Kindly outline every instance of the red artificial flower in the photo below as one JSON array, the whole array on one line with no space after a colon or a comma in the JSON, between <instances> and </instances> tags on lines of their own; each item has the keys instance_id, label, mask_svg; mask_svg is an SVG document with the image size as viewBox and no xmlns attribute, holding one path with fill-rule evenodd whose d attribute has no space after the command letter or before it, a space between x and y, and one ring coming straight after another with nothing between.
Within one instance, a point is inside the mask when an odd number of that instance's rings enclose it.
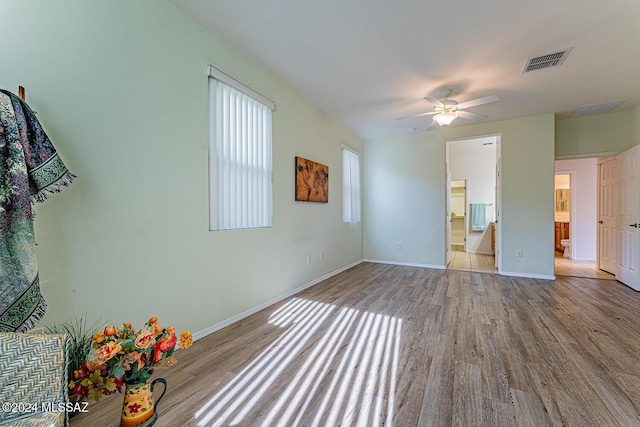
<instances>
[{"instance_id":1,"label":"red artificial flower","mask_svg":"<svg viewBox=\"0 0 640 427\"><path fill-rule=\"evenodd\" d=\"M175 347L177 338L174 332L167 338L163 338L159 339L154 347L154 357L153 361L158 362L162 358L162 354L167 351Z\"/></svg>"}]
</instances>

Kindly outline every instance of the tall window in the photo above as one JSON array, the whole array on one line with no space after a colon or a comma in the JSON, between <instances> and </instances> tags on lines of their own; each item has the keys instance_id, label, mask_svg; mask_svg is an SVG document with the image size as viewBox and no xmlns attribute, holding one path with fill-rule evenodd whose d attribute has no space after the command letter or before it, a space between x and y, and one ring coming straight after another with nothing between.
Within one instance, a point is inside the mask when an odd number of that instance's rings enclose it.
<instances>
[{"instance_id":1,"label":"tall window","mask_svg":"<svg viewBox=\"0 0 640 427\"><path fill-rule=\"evenodd\" d=\"M268 227L272 226L272 112L275 107L274 103L246 86L209 65L210 87L211 126L210 134L210 230L223 230Z\"/></svg>"},{"instance_id":2,"label":"tall window","mask_svg":"<svg viewBox=\"0 0 640 427\"><path fill-rule=\"evenodd\" d=\"M360 213L360 154L356 151L344 145L342 146L343 160L343 222L360 222L361 218Z\"/></svg>"}]
</instances>

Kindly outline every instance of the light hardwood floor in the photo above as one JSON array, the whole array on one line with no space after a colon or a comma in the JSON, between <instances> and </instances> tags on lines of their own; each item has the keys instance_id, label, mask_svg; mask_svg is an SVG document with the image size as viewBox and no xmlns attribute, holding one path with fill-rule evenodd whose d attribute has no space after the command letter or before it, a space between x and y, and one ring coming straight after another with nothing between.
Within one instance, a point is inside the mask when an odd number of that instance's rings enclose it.
<instances>
[{"instance_id":1,"label":"light hardwood floor","mask_svg":"<svg viewBox=\"0 0 640 427\"><path fill-rule=\"evenodd\" d=\"M562 277L554 281L507 277L491 274L363 263L307 290L196 342L191 349L176 352L180 364L156 373L167 378L169 390L158 406L158 427L230 425L247 426L329 426L333 425L394 426L640 426L640 294L615 281ZM111 396L89 407L89 413L73 418L70 426L117 426L122 395Z\"/></svg>"},{"instance_id":2,"label":"light hardwood floor","mask_svg":"<svg viewBox=\"0 0 640 427\"><path fill-rule=\"evenodd\" d=\"M614 275L602 270L596 268L596 263L576 261L563 257L562 253L555 251L555 273L556 275L603 279L604 280L616 280Z\"/></svg>"}]
</instances>

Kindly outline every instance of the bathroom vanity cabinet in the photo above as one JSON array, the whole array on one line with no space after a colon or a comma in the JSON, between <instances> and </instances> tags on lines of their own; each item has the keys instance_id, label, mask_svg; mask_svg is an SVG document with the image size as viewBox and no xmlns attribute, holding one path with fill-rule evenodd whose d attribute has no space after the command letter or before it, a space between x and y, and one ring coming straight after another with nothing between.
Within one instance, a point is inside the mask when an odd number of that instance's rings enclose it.
<instances>
[{"instance_id":1,"label":"bathroom vanity cabinet","mask_svg":"<svg viewBox=\"0 0 640 427\"><path fill-rule=\"evenodd\" d=\"M565 249L561 245L561 240L565 239L569 239L569 222L555 222L555 249L562 252Z\"/></svg>"}]
</instances>

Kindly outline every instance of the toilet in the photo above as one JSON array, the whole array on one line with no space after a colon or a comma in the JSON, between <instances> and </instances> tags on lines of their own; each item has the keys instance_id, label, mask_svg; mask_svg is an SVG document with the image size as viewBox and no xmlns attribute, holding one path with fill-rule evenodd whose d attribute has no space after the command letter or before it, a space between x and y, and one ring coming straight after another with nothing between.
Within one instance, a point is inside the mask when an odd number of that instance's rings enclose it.
<instances>
[{"instance_id":1,"label":"toilet","mask_svg":"<svg viewBox=\"0 0 640 427\"><path fill-rule=\"evenodd\" d=\"M560 242L561 246L564 247L564 251L563 256L569 258L570 258L570 240L568 239L562 239Z\"/></svg>"}]
</instances>

